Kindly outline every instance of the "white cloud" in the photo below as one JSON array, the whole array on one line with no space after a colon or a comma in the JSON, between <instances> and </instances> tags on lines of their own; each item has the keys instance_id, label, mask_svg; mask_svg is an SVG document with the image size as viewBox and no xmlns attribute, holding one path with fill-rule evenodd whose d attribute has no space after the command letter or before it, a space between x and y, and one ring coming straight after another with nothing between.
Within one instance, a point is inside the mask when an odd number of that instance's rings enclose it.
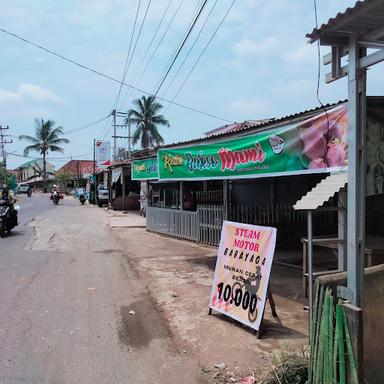
<instances>
[{"instance_id":1,"label":"white cloud","mask_svg":"<svg viewBox=\"0 0 384 384\"><path fill-rule=\"evenodd\" d=\"M295 79L288 81L282 82L278 85L272 86L270 89L272 95L276 97L301 97L310 95L315 93L315 88L316 84L315 79L312 80L300 78L299 79Z\"/></svg>"},{"instance_id":2,"label":"white cloud","mask_svg":"<svg viewBox=\"0 0 384 384\"><path fill-rule=\"evenodd\" d=\"M40 104L45 103L61 103L62 99L58 96L51 90L40 87L41 86L25 83L21 83L16 91L11 91L3 89L0 89L0 103L2 108L6 107L19 106L21 104L36 103Z\"/></svg>"},{"instance_id":3,"label":"white cloud","mask_svg":"<svg viewBox=\"0 0 384 384\"><path fill-rule=\"evenodd\" d=\"M309 45L311 44L304 44L295 49L287 51L284 55L284 59L289 63L294 64L299 63L308 65L317 63L317 47L315 44Z\"/></svg>"},{"instance_id":4,"label":"white cloud","mask_svg":"<svg viewBox=\"0 0 384 384\"><path fill-rule=\"evenodd\" d=\"M233 101L229 104L229 108L234 111L244 114L244 119L254 119L265 118L266 114L270 109L270 104L266 100L256 99L241 99Z\"/></svg>"},{"instance_id":5,"label":"white cloud","mask_svg":"<svg viewBox=\"0 0 384 384\"><path fill-rule=\"evenodd\" d=\"M263 54L273 53L278 45L278 40L274 37L268 37L263 40L258 42L252 40L248 38L244 38L240 41L234 44L233 48L238 55L243 56L251 56Z\"/></svg>"}]
</instances>

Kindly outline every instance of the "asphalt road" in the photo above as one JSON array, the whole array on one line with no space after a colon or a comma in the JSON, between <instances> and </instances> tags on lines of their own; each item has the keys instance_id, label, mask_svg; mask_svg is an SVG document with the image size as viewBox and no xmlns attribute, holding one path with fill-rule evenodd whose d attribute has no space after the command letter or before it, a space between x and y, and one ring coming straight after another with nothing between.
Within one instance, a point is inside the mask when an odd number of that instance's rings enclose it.
<instances>
[{"instance_id":1,"label":"asphalt road","mask_svg":"<svg viewBox=\"0 0 384 384\"><path fill-rule=\"evenodd\" d=\"M198 367L177 346L167 325L148 292L145 283L139 278L129 257L129 251L121 246L110 230L105 210L89 205L82 206L71 197L65 199L57 206L53 206L46 195L34 195L31 199L21 198L20 222L29 224L19 226L10 236L0 240L0 384L77 384L200 383L197 377Z\"/></svg>"}]
</instances>

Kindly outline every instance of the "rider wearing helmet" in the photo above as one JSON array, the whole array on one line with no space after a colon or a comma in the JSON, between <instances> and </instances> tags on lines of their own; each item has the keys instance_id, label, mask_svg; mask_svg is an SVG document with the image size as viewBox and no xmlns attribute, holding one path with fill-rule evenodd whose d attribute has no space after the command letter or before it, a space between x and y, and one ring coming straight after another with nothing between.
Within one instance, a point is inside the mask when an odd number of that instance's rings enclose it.
<instances>
[{"instance_id":1,"label":"rider wearing helmet","mask_svg":"<svg viewBox=\"0 0 384 384\"><path fill-rule=\"evenodd\" d=\"M14 198L12 193L9 189L7 185L5 184L2 189L1 200L4 200L10 202L8 203L12 203L14 202Z\"/></svg>"},{"instance_id":2,"label":"rider wearing helmet","mask_svg":"<svg viewBox=\"0 0 384 384\"><path fill-rule=\"evenodd\" d=\"M13 196L12 190L11 192L8 187L5 183L2 189L1 196L1 200L3 200L9 203L10 208L11 218L13 222L13 226L19 225L18 224L17 211L14 206L14 204L16 200Z\"/></svg>"}]
</instances>

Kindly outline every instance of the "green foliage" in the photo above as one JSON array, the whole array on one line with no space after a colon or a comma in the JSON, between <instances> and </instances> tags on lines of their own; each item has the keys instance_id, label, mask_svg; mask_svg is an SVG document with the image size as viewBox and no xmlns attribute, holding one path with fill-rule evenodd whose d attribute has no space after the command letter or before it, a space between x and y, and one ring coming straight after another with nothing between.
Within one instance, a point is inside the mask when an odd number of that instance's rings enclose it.
<instances>
[{"instance_id":1,"label":"green foliage","mask_svg":"<svg viewBox=\"0 0 384 384\"><path fill-rule=\"evenodd\" d=\"M142 148L154 147L156 145L160 145L164 143L164 139L159 132L158 127L163 126L169 127L169 123L164 116L157 113L164 107L159 103L157 102L155 96L142 96L141 98L133 101L133 103L138 109L129 109L126 121L127 124L135 124L136 129L132 137L133 144L136 144L139 140Z\"/></svg>"},{"instance_id":2,"label":"green foliage","mask_svg":"<svg viewBox=\"0 0 384 384\"><path fill-rule=\"evenodd\" d=\"M41 154L43 158L43 168L42 172L44 181L46 179L46 156L49 151L54 152L59 152L63 153L64 149L60 145L64 144L69 143L69 140L61 136L63 135L63 129L61 126L55 127L55 123L53 120L35 119L35 136L24 135L20 135L19 140L29 141L30 145L26 146L24 150L24 155L27 156L32 150Z\"/></svg>"},{"instance_id":3,"label":"green foliage","mask_svg":"<svg viewBox=\"0 0 384 384\"><path fill-rule=\"evenodd\" d=\"M68 183L73 177L73 176L70 172L66 171L61 171L63 172L56 173L55 176L55 183L61 186L66 187Z\"/></svg>"}]
</instances>

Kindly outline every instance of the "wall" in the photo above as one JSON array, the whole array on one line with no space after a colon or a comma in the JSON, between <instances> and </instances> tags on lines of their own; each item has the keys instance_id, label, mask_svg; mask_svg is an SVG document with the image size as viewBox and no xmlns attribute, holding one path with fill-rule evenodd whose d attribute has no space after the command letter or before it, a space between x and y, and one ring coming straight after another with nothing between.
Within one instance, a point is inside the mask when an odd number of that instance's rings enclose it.
<instances>
[{"instance_id":1,"label":"wall","mask_svg":"<svg viewBox=\"0 0 384 384\"><path fill-rule=\"evenodd\" d=\"M233 205L257 206L262 206L274 204L283 204L281 203L293 204L304 195L321 180L329 174L314 174L312 175L282 176L273 178L265 178L250 180L232 180L232 201Z\"/></svg>"},{"instance_id":2,"label":"wall","mask_svg":"<svg viewBox=\"0 0 384 384\"><path fill-rule=\"evenodd\" d=\"M384 328L384 264L365 269L365 301L363 313L364 349L364 375L368 384L380 384L384 383L384 372L383 368L384 344L383 342ZM346 284L346 273L324 276L320 278L322 283L332 287L334 293L336 292L337 286Z\"/></svg>"}]
</instances>

